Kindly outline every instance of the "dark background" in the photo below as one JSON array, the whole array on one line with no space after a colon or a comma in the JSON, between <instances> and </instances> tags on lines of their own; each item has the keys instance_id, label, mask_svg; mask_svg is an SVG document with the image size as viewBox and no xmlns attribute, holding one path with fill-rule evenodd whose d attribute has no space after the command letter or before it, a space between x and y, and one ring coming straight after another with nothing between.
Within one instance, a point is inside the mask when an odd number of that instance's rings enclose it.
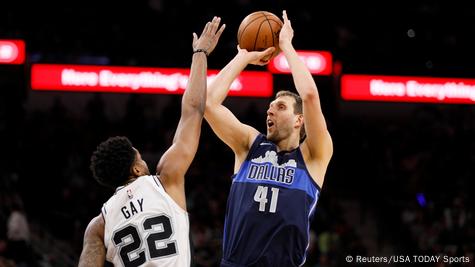
<instances>
[{"instance_id":1,"label":"dark background","mask_svg":"<svg viewBox=\"0 0 475 267\"><path fill-rule=\"evenodd\" d=\"M210 69L221 69L236 53L236 35L240 20L253 11L266 10L279 15L286 8L295 32L293 44L299 50L329 50L345 73L351 73L471 78L475 76L475 23L475 4L455 1L350 1L252 1L248 0L214 1L153 0L145 1L3 1L0 8L0 39L24 38L27 46L27 62L20 66L0 65L0 238L0 266L75 266L80 253L84 228L112 193L95 182L88 168L90 156L96 145L110 136L125 135L129 137L152 169L170 144L179 118L181 96L52 92L32 92L28 84L31 63L90 64L154 67L190 67L192 31L200 32L204 24L214 16L220 16L227 27L208 64ZM473 213L475 112L472 105L405 104L397 103L345 102L339 97L339 72L329 77L315 76L321 97L322 106L334 144L334 151L312 225L312 240L306 266L366 266L346 263L345 256L438 255L469 258L471 263L457 263L450 266L474 266L475 234ZM219 263L225 207L233 166L233 153L217 139L205 122L198 153L187 175L187 198L197 266L215 266ZM236 98L226 99L225 104L244 122L265 132L265 111L270 99ZM30 231L28 243L30 260L18 259L7 235L7 221L13 210L21 210L28 220ZM274 92L283 89L295 90L289 75L274 75ZM432 263L425 266L449 266L443 263ZM265 70L251 65L248 69ZM403 263L392 266L408 266Z\"/></svg>"}]
</instances>

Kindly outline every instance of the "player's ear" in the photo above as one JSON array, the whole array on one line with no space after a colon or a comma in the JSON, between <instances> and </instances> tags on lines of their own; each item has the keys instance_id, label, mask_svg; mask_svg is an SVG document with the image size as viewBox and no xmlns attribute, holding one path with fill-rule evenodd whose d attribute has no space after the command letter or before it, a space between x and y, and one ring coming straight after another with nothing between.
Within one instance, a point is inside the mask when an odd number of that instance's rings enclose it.
<instances>
[{"instance_id":1,"label":"player's ear","mask_svg":"<svg viewBox=\"0 0 475 267\"><path fill-rule=\"evenodd\" d=\"M296 116L295 125L296 127L300 127L301 125L303 128L304 119L303 114L299 114Z\"/></svg>"},{"instance_id":2,"label":"player's ear","mask_svg":"<svg viewBox=\"0 0 475 267\"><path fill-rule=\"evenodd\" d=\"M133 164L131 168L131 174L136 177L141 176L142 174L140 166L137 164Z\"/></svg>"}]
</instances>

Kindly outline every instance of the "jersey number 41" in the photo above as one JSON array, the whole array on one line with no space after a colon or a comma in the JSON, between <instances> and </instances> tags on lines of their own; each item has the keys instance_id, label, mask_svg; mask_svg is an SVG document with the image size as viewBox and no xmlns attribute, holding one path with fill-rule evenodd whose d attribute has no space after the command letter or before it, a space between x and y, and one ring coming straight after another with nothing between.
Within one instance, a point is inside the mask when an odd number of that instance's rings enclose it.
<instances>
[{"instance_id":1,"label":"jersey number 41","mask_svg":"<svg viewBox=\"0 0 475 267\"><path fill-rule=\"evenodd\" d=\"M258 202L259 204L259 211L264 212L266 211L266 205L268 201L267 195L268 193L268 188L270 187L264 186L258 186L255 193L254 197L254 201ZM279 192L279 188L277 188L271 187L272 195L270 201L269 213L275 213L276 211L278 199Z\"/></svg>"}]
</instances>

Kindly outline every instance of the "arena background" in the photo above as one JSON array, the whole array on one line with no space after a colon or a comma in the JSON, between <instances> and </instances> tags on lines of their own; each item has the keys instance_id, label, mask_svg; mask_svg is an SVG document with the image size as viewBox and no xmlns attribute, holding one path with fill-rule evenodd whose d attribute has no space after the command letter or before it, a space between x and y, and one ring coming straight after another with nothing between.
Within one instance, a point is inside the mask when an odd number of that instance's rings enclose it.
<instances>
[{"instance_id":1,"label":"arena background","mask_svg":"<svg viewBox=\"0 0 475 267\"><path fill-rule=\"evenodd\" d=\"M24 65L0 65L0 266L76 266L81 249L84 230L91 218L99 213L101 205L113 193L94 182L88 167L91 153L99 142L110 136L125 135L129 137L152 169L171 141L179 116L181 96L171 95L56 92L35 92L30 89L29 78L31 63L45 63L188 68L191 62L191 32L198 31L214 15L220 16L227 27L216 49L209 58L209 69L221 69L236 53L236 32L242 17L256 10L267 10L279 15L286 8L295 32L294 45L297 49L331 51L337 67L332 76L315 76L328 126L334 142L334 155L329 167L312 226L312 240L306 266L406 266L410 264L348 263L347 256L442 255L458 259L459 264L429 263L424 266L474 266L475 238L473 196L475 165L475 117L473 104L432 104L343 101L340 96L340 77L341 73L475 78L475 23L475 4L455 1L348 2L338 1L257 1L241 0L223 1L159 0L137 1L95 1L31 2L19 0L0 3L0 39L23 39L26 44L27 57ZM187 197L197 266L219 266L225 206L233 163L233 153L217 139L205 122L199 150L186 178ZM224 102L244 122L265 132L265 112L270 99L231 97ZM15 251L15 243L7 238L8 221L13 211L19 211L27 217L29 233L25 234L29 250ZM293 88L290 75L274 75L274 91ZM259 67L249 67L250 70L266 70Z\"/></svg>"}]
</instances>

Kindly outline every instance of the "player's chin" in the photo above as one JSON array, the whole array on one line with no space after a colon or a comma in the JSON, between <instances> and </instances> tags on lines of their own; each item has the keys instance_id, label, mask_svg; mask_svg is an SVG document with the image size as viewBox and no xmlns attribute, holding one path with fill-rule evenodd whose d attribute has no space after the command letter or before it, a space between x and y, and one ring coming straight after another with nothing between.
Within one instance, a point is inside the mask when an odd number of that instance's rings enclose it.
<instances>
[{"instance_id":1,"label":"player's chin","mask_svg":"<svg viewBox=\"0 0 475 267\"><path fill-rule=\"evenodd\" d=\"M266 136L267 140L272 141L274 141L275 137L275 133L274 135L273 133L269 131L269 129L267 130L267 134Z\"/></svg>"}]
</instances>

